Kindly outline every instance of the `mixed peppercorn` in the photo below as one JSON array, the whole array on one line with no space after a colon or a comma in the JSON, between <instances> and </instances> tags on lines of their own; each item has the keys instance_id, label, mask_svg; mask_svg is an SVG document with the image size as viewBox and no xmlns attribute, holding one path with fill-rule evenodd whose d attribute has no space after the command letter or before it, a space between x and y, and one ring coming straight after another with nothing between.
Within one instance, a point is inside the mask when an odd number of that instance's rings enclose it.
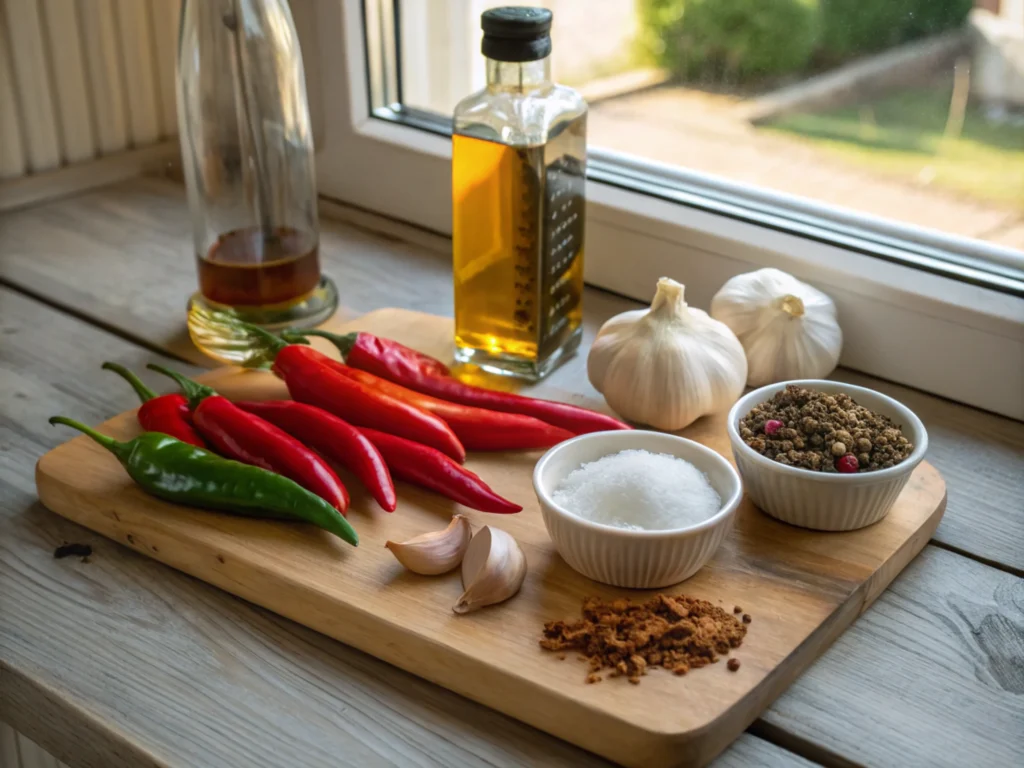
<instances>
[{"instance_id":1,"label":"mixed peppercorn","mask_svg":"<svg viewBox=\"0 0 1024 768\"><path fill-rule=\"evenodd\" d=\"M740 422L740 436L749 447L768 458L786 465L822 472L855 473L889 468L903 461L912 453L914 446L902 433L901 427L888 418L859 405L845 393L830 394L790 385L769 400L753 408Z\"/></svg>"}]
</instances>

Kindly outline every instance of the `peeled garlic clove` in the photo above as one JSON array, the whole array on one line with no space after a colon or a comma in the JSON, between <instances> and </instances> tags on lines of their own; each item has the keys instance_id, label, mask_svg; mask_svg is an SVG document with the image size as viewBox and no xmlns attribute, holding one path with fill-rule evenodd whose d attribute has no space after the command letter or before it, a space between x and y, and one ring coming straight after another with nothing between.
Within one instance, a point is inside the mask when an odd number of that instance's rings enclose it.
<instances>
[{"instance_id":1,"label":"peeled garlic clove","mask_svg":"<svg viewBox=\"0 0 1024 768\"><path fill-rule=\"evenodd\" d=\"M502 530L485 525L474 536L462 562L462 583L465 591L453 608L455 613L464 614L507 600L518 592L524 580L527 568L525 555L514 538Z\"/></svg>"},{"instance_id":2,"label":"peeled garlic clove","mask_svg":"<svg viewBox=\"0 0 1024 768\"><path fill-rule=\"evenodd\" d=\"M461 563L469 548L472 537L472 531L469 519L465 515L455 514L446 529L423 534L401 543L387 541L385 545L393 554L399 562L409 570L422 575L438 575L452 570Z\"/></svg>"}]
</instances>

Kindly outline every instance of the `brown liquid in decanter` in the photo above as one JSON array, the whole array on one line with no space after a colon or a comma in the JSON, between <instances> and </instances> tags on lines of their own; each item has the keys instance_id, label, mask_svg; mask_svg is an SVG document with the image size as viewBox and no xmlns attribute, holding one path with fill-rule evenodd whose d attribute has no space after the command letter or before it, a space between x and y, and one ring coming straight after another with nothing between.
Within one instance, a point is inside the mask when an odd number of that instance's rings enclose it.
<instances>
[{"instance_id":1,"label":"brown liquid in decanter","mask_svg":"<svg viewBox=\"0 0 1024 768\"><path fill-rule=\"evenodd\" d=\"M200 290L208 301L231 306L270 306L294 303L311 293L318 286L320 275L317 238L312 234L287 227L277 227L267 233L257 227L229 231L219 236L207 254L197 258Z\"/></svg>"}]
</instances>

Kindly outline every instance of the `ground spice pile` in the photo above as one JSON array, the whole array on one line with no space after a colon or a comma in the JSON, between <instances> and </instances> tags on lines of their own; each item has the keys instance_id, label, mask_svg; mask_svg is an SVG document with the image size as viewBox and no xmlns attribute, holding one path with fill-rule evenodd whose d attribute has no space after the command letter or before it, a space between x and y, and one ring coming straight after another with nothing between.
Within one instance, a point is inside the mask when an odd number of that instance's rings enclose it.
<instances>
[{"instance_id":1,"label":"ground spice pile","mask_svg":"<svg viewBox=\"0 0 1024 768\"><path fill-rule=\"evenodd\" d=\"M692 669L717 662L720 655L740 646L748 628L731 614L709 602L683 595L673 596L660 594L639 606L626 599L604 601L598 598L585 598L582 608L582 621L553 621L545 624L541 647L553 651L576 651L589 661L588 683L600 682L603 670L610 669L610 677L626 676L631 683L637 684L650 666L659 666L681 675Z\"/></svg>"},{"instance_id":2,"label":"ground spice pile","mask_svg":"<svg viewBox=\"0 0 1024 768\"><path fill-rule=\"evenodd\" d=\"M841 393L833 395L790 385L769 400L757 406L740 421L740 435L746 444L759 453L782 464L818 471L847 473L872 471L892 467L906 459L915 448L892 420L860 406L848 395Z\"/></svg>"}]
</instances>

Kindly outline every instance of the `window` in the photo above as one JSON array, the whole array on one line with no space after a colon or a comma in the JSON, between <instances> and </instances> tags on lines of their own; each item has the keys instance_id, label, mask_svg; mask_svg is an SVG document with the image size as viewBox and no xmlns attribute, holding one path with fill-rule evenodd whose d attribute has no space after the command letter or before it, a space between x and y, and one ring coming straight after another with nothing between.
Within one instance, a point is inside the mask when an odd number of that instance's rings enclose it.
<instances>
[{"instance_id":1,"label":"window","mask_svg":"<svg viewBox=\"0 0 1024 768\"><path fill-rule=\"evenodd\" d=\"M846 337L843 364L1018 417L1024 416L1024 1L916 0L546 0L555 13L553 69L556 79L579 88L590 100L586 278L588 283L641 299L649 298L655 279L664 272L685 282L693 304L704 306L729 275L773 265L818 285L837 301ZM484 84L478 14L500 3L485 0L333 0L315 3L318 71L326 132L318 166L323 193L439 232L450 233L450 112L456 101Z\"/></svg>"}]
</instances>

